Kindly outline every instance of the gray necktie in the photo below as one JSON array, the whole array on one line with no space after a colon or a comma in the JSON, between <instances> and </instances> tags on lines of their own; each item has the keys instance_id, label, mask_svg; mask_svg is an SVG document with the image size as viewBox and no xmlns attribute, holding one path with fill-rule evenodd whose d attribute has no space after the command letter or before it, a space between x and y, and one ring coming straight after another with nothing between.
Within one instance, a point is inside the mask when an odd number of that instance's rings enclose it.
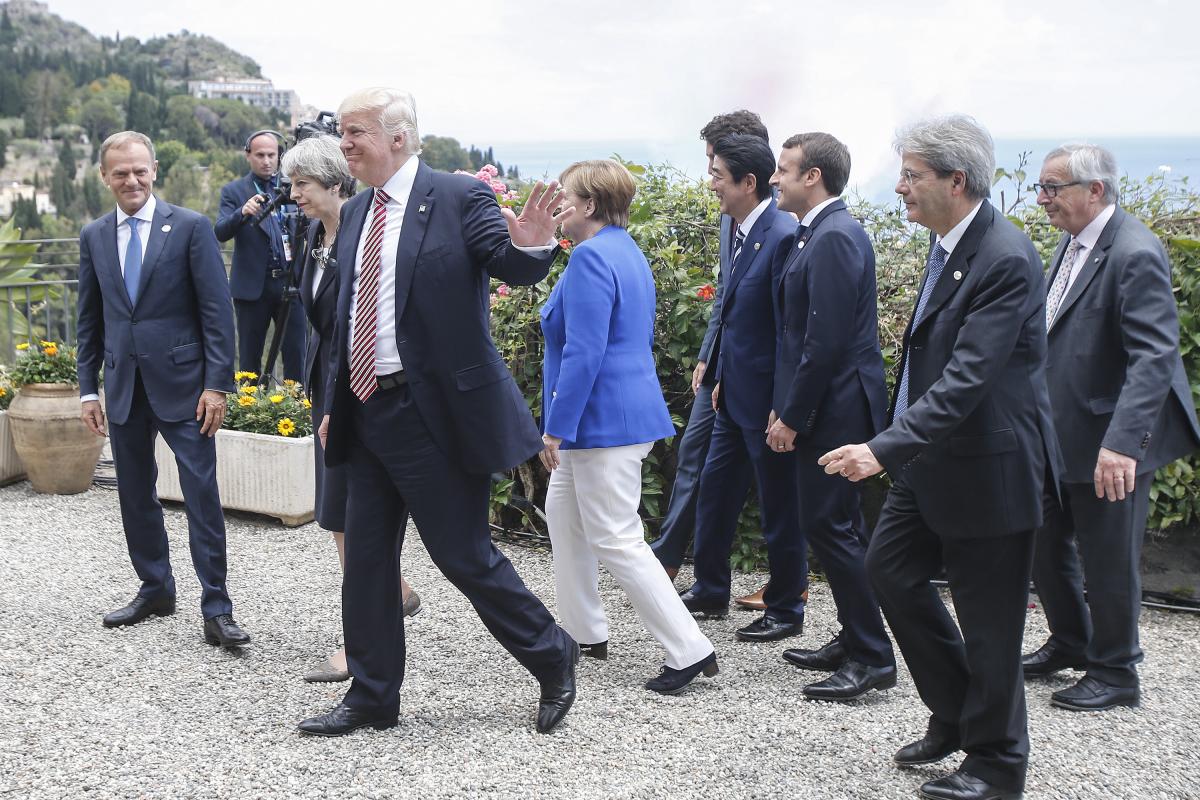
<instances>
[{"instance_id":1,"label":"gray necktie","mask_svg":"<svg viewBox=\"0 0 1200 800\"><path fill-rule=\"evenodd\" d=\"M1063 300L1074 264L1082 247L1078 239L1073 237L1065 252L1062 262L1048 293L1046 303L1046 330L1050 329Z\"/></svg>"}]
</instances>

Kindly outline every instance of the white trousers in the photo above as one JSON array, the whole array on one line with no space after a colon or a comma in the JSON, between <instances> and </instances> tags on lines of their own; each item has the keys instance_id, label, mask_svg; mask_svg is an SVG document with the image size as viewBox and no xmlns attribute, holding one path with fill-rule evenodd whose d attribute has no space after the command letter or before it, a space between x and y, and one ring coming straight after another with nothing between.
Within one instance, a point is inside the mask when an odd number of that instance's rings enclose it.
<instances>
[{"instance_id":1,"label":"white trousers","mask_svg":"<svg viewBox=\"0 0 1200 800\"><path fill-rule=\"evenodd\" d=\"M561 465L552 472L547 492L546 511L553 552L558 610L562 626L580 643L591 644L609 640L608 626L598 589L598 564L602 563L626 593L647 630L667 650L666 665L679 670L705 658L715 650L683 604L666 573L646 543L643 525L638 513L641 494L641 464L653 445L649 443L624 446L560 451Z\"/></svg>"}]
</instances>

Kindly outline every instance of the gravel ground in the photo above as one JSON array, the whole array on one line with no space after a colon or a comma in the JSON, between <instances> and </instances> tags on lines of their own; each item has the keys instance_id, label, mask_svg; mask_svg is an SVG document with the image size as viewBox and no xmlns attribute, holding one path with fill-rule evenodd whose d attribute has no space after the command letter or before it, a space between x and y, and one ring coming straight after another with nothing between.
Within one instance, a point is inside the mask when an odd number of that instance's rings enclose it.
<instances>
[{"instance_id":1,"label":"gravel ground","mask_svg":"<svg viewBox=\"0 0 1200 800\"><path fill-rule=\"evenodd\" d=\"M560 729L546 737L533 731L537 685L488 635L465 601L433 567L413 530L405 550L406 575L425 600L425 611L409 623L409 663L398 728L331 740L300 737L294 723L335 705L345 685L307 685L299 677L335 647L340 575L332 543L313 525L288 530L259 517L228 517L230 584L236 616L255 640L241 656L204 645L182 510L172 506L167 515L179 594L178 613L125 629L102 629L101 614L127 603L137 586L124 549L115 493L98 489L72 497L41 496L21 482L0 491L0 519L9 542L0 555L0 796L29 798L168 797L480 797L913 798L920 783L954 768L955 761L902 772L889 763L894 750L922 733L927 716L903 667L899 687L850 706L805 702L798 690L817 676L796 670L779 658L787 646L819 646L835 631L834 607L826 586L814 583L805 636L765 646L735 642L732 631L753 618L748 611L701 624L718 649L721 673L675 698L655 696L640 686L662 663L662 651L641 627L619 589L607 578L602 585L612 625L610 661L580 664L578 702ZM1069 683L1067 677L1029 685L1032 751L1027 798L1195 798L1200 796L1200 725L1197 713L1200 616L1148 611L1143 614L1143 708L1082 715L1050 709L1049 693ZM546 552L506 546L519 573L553 609L551 562ZM1036 610L1030 613L1026 641L1036 647L1045 637L1044 616ZM763 575L735 575L737 592L758 588Z\"/></svg>"}]
</instances>

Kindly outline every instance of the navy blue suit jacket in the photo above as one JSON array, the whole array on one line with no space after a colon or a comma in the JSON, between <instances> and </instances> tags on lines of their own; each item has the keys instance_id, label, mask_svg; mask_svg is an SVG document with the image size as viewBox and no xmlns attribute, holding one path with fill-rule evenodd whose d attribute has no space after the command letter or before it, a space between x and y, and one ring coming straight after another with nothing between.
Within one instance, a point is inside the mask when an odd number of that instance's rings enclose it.
<instances>
[{"instance_id":1,"label":"navy blue suit jacket","mask_svg":"<svg viewBox=\"0 0 1200 800\"><path fill-rule=\"evenodd\" d=\"M868 236L840 199L823 208L804 232L782 243L777 254L777 321L779 336L773 408L786 425L797 431L797 446L835 447L845 443L867 441L882 429L888 406L883 360L878 341L875 256Z\"/></svg>"},{"instance_id":2,"label":"navy blue suit jacket","mask_svg":"<svg viewBox=\"0 0 1200 800\"><path fill-rule=\"evenodd\" d=\"M397 251L395 303L397 345L418 411L437 445L466 472L485 474L508 468L529 459L542 449L542 442L528 406L492 340L489 328L489 277L495 277L515 285L531 285L546 277L554 253L528 254L514 247L491 188L472 177L439 173L420 162L406 207ZM331 418L326 453L327 466L344 463L350 439L350 404L356 401L349 389L348 330L358 245L370 210L373 192L363 191L343 205L337 245L339 292L327 393Z\"/></svg>"},{"instance_id":3,"label":"navy blue suit jacket","mask_svg":"<svg viewBox=\"0 0 1200 800\"><path fill-rule=\"evenodd\" d=\"M274 269L292 268L293 264L283 264L284 252L281 234L282 228L271 227L272 233L268 233L269 221L257 226L240 211L251 196L259 193L253 172L222 186L215 232L218 240L222 242L234 239L234 248L229 278L232 297L237 300L254 301L261 297L268 272ZM294 217L289 217L285 222L293 252L297 247Z\"/></svg>"},{"instance_id":4,"label":"navy blue suit jacket","mask_svg":"<svg viewBox=\"0 0 1200 800\"><path fill-rule=\"evenodd\" d=\"M79 383L82 395L97 393L100 366L105 366L106 413L114 424L124 424L128 418L136 375L140 372L145 391L155 415L164 421L181 421L194 418L199 397L203 390L233 391L234 325L228 284L213 228L205 216L158 200L144 256L136 306L130 303L118 257L115 211L88 224L81 232L77 330Z\"/></svg>"},{"instance_id":5,"label":"navy blue suit jacket","mask_svg":"<svg viewBox=\"0 0 1200 800\"><path fill-rule=\"evenodd\" d=\"M791 216L779 210L772 198L747 235L738 259L723 277L724 289L719 319L717 379L721 384L719 403L740 427L765 429L771 409L776 355L776 329L774 315L772 263L779 244L795 232L797 223Z\"/></svg>"},{"instance_id":6,"label":"navy blue suit jacket","mask_svg":"<svg viewBox=\"0 0 1200 800\"><path fill-rule=\"evenodd\" d=\"M541 311L541 325L545 339L543 403L544 431L563 440L563 449L607 447L644 443L675 435L659 382L652 352L656 309L654 280L647 259L625 229L609 226L574 248L567 267Z\"/></svg>"}]
</instances>

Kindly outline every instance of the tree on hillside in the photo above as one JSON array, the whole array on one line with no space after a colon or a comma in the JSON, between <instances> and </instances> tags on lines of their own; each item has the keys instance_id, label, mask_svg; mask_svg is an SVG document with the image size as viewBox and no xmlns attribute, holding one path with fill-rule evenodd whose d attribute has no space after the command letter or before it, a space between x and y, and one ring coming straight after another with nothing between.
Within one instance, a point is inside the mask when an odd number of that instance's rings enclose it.
<instances>
[{"instance_id":1,"label":"tree on hillside","mask_svg":"<svg viewBox=\"0 0 1200 800\"><path fill-rule=\"evenodd\" d=\"M0 127L0 168L7 166L7 151L9 143L9 135L6 129Z\"/></svg>"},{"instance_id":2,"label":"tree on hillside","mask_svg":"<svg viewBox=\"0 0 1200 800\"><path fill-rule=\"evenodd\" d=\"M130 93L126 106L125 129L139 131L153 138L157 135L164 122L164 118L160 113L160 104L154 96L134 89Z\"/></svg>"},{"instance_id":3,"label":"tree on hillside","mask_svg":"<svg viewBox=\"0 0 1200 800\"><path fill-rule=\"evenodd\" d=\"M78 122L85 130L94 148L98 146L107 136L123 129L125 119L120 109L106 100L96 97L91 97L83 103L78 114Z\"/></svg>"},{"instance_id":4,"label":"tree on hillside","mask_svg":"<svg viewBox=\"0 0 1200 800\"><path fill-rule=\"evenodd\" d=\"M451 172L460 169L467 169L471 164L466 151L453 137L425 136L422 140L422 153L421 158L433 169Z\"/></svg>"},{"instance_id":5,"label":"tree on hillside","mask_svg":"<svg viewBox=\"0 0 1200 800\"><path fill-rule=\"evenodd\" d=\"M59 151L58 161L63 173L69 180L74 181L77 173L77 165L74 150L68 138L64 138Z\"/></svg>"},{"instance_id":6,"label":"tree on hillside","mask_svg":"<svg viewBox=\"0 0 1200 800\"><path fill-rule=\"evenodd\" d=\"M67 74L61 71L39 70L29 74L24 81L25 117L25 133L32 138L40 138L53 127L68 121L67 113L71 103L74 86Z\"/></svg>"}]
</instances>

